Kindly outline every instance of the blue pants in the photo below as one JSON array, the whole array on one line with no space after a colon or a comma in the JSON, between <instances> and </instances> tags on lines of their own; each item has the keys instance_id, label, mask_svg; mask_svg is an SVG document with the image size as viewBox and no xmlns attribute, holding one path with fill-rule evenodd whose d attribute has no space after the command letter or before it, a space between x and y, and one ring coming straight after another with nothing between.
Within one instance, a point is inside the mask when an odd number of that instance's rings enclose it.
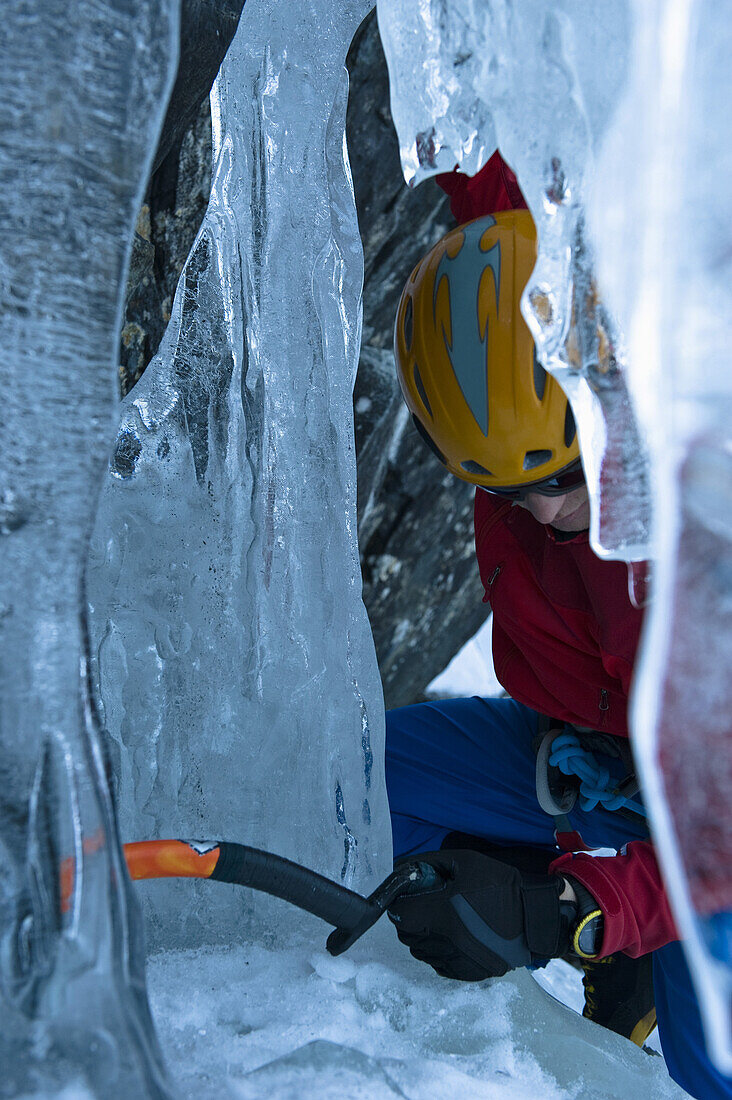
<instances>
[{"instance_id":1,"label":"blue pants","mask_svg":"<svg viewBox=\"0 0 732 1100\"><path fill-rule=\"evenodd\" d=\"M554 822L538 805L535 790L535 760L532 743L538 727L538 713L510 699L483 699L475 697L420 704L387 712L386 777L392 824L395 857L439 848L447 834L456 830L509 846L520 844L554 849ZM706 1054L699 1012L681 944L672 943L654 952L653 978L660 1040L670 1075L693 1096L703 1100L732 1099L732 1081L715 1070ZM589 846L616 848L647 835L643 826L599 807L589 813L575 808L569 818Z\"/></svg>"}]
</instances>

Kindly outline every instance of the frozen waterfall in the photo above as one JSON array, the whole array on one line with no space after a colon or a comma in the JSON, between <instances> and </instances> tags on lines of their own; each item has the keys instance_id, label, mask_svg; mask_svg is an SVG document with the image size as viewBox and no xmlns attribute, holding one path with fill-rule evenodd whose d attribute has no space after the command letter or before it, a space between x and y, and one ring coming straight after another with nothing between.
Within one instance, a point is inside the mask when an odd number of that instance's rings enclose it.
<instances>
[{"instance_id":1,"label":"frozen waterfall","mask_svg":"<svg viewBox=\"0 0 732 1100\"><path fill-rule=\"evenodd\" d=\"M608 1038L597 1055L587 1022L543 1009L539 991L525 973L486 989L486 999L460 988L435 1024L433 982L403 952L390 958L385 927L359 945L354 961L319 954L302 963L311 923L299 928L294 948L258 938L251 957L212 945L252 939L281 912L229 886L183 882L131 888L119 839L224 837L284 854L364 893L387 871L391 855L383 769L383 698L366 614L360 599L352 391L359 353L363 262L344 134L348 87L344 59L372 0L249 0L212 94L214 173L209 208L180 278L169 326L155 359L120 408L114 401L115 345L131 237L176 66L179 0L11 0L4 8L0 181L0 333L8 364L0 409L0 1037L3 1088L17 1094L165 1097L171 1093L148 1007L139 897L153 946L181 949L154 964L159 1012L183 967L203 982L234 983L221 1011L246 1015L237 1000L252 973L260 1003L248 1024L220 1018L227 1050L289 1017L296 1048L246 1046L238 1072L249 1077L241 1095L323 1095L344 1074L362 1095L429 1095L423 1090L433 1069L445 1094L518 1095L525 1079L548 1095L567 1097L577 1076L551 1040L531 1045L535 1019L586 1043L591 1057L618 1057L600 1086L677 1095L660 1071ZM498 145L517 173L539 231L539 261L524 296L525 315L543 360L571 395L593 500L591 539L597 554L627 561L631 595L640 602L647 584L643 561L654 558L654 584L633 710L634 734L665 871L719 1065L730 1071L731 24L723 0L378 0L406 180L412 185L457 163L476 172ZM165 1022L170 1056L182 1060L201 1031L194 1006ZM334 1021L310 1042L317 1006L326 1003ZM194 1095L210 1070L192 1072Z\"/></svg>"},{"instance_id":2,"label":"frozen waterfall","mask_svg":"<svg viewBox=\"0 0 732 1100\"><path fill-rule=\"evenodd\" d=\"M731 25L729 6L710 0L699 3L658 1L636 4L630 84L598 166L595 217L602 276L628 335L631 394L651 454L656 555L654 589L638 671L632 717L646 800L652 811L656 843L697 990L710 1051L724 1073L732 1074L732 737L732 374L728 366L732 349L732 131ZM621 155L637 166L634 178L619 170ZM620 256L619 241L634 241Z\"/></svg>"}]
</instances>

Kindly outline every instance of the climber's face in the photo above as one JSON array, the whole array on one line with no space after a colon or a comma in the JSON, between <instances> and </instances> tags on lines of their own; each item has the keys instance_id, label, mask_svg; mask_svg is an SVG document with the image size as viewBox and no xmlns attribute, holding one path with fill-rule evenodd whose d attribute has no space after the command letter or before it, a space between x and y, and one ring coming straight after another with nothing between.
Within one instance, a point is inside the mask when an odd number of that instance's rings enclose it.
<instances>
[{"instance_id":1,"label":"climber's face","mask_svg":"<svg viewBox=\"0 0 732 1100\"><path fill-rule=\"evenodd\" d=\"M563 532L579 532L589 528L590 520L590 505L587 487L585 483L561 496L550 496L528 492L523 500L515 501L515 506L525 508L538 522L549 525Z\"/></svg>"},{"instance_id":2,"label":"climber's face","mask_svg":"<svg viewBox=\"0 0 732 1100\"><path fill-rule=\"evenodd\" d=\"M590 506L589 497L580 458L557 473L527 485L501 488L480 487L492 496L511 501L513 505L524 508L540 523L550 525L563 532L572 533L588 529L590 521Z\"/></svg>"}]
</instances>

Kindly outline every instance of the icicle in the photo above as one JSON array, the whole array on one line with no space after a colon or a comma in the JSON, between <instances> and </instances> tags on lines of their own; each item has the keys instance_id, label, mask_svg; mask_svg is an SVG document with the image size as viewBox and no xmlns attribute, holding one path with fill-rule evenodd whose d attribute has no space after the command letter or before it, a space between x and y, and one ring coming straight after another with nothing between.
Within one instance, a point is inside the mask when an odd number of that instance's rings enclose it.
<instances>
[{"instance_id":1,"label":"icicle","mask_svg":"<svg viewBox=\"0 0 732 1100\"><path fill-rule=\"evenodd\" d=\"M594 550L602 557L641 560L649 554L650 503L645 448L636 427L625 381L625 353L615 322L597 295L593 251L587 238L585 209L596 149L605 131L627 64L628 22L625 0L590 6L534 0L490 0L429 0L417 7L408 0L381 0L378 6L379 24L391 76L392 112L399 136L405 179L411 184L457 164L471 175L481 167L497 146L516 173L538 229L539 251L536 267L523 296L522 310L536 342L541 361L562 384L573 405L593 508L590 536ZM572 315L578 322L568 342Z\"/></svg>"}]
</instances>

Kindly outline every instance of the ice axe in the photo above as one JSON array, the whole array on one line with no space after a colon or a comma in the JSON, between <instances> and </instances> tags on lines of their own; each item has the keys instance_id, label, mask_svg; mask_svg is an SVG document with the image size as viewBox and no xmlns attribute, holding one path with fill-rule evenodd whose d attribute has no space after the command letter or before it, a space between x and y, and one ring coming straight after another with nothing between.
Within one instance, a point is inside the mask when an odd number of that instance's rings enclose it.
<instances>
[{"instance_id":1,"label":"ice axe","mask_svg":"<svg viewBox=\"0 0 732 1100\"><path fill-rule=\"evenodd\" d=\"M436 883L438 872L430 865L420 861L402 862L367 898L299 864L272 853L233 842L162 839L123 844L123 850L130 877L135 880L177 877L205 879L244 886L273 895L315 915L334 927L327 940L327 949L334 957L344 952L370 928L397 898L431 889ZM74 865L71 859L64 861L61 870L61 909L65 912L69 907L74 881Z\"/></svg>"}]
</instances>

